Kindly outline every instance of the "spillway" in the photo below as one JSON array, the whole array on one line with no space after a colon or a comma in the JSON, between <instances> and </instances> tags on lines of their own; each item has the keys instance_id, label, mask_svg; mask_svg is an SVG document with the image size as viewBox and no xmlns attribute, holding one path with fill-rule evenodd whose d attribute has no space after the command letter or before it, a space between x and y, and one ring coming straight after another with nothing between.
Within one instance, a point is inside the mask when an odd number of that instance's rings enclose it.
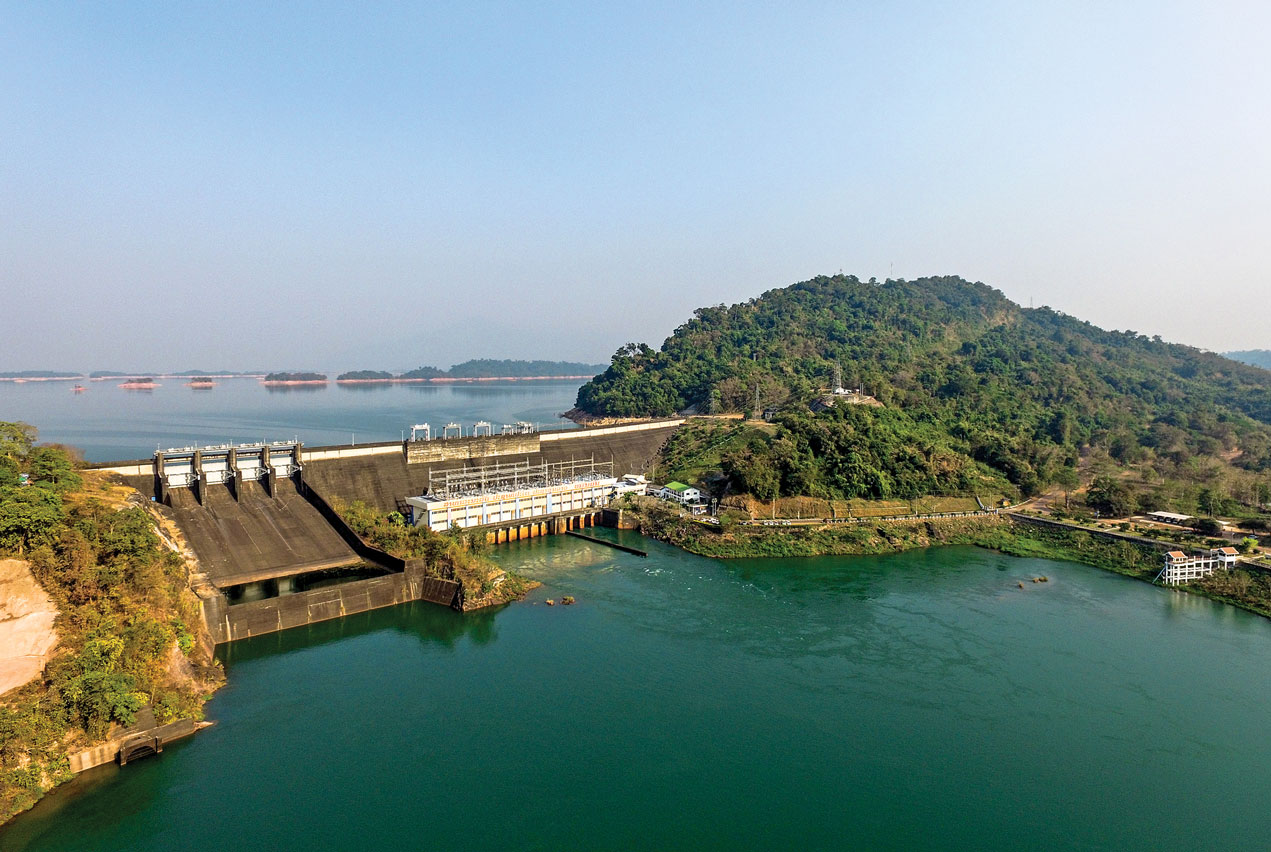
<instances>
[{"instance_id":1,"label":"spillway","mask_svg":"<svg viewBox=\"0 0 1271 852\"><path fill-rule=\"evenodd\" d=\"M301 494L295 482L289 479L278 482L271 498L257 482L244 482L238 501L225 486L209 486L201 506L190 489L172 489L170 496L172 513L208 577L219 588L356 563L361 558L312 503Z\"/></svg>"}]
</instances>

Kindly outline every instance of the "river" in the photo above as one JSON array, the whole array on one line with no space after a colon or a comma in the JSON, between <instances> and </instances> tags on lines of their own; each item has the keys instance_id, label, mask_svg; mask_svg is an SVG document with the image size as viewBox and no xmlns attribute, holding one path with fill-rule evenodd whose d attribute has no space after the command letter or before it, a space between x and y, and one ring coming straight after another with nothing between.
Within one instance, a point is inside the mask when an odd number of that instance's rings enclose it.
<instances>
[{"instance_id":1,"label":"river","mask_svg":"<svg viewBox=\"0 0 1271 852\"><path fill-rule=\"evenodd\" d=\"M84 393L72 393L74 382L0 382L0 421L23 421L38 427L41 441L71 444L83 451L88 461L107 461L150 457L158 447L298 439L311 446L400 440L413 424L427 422L437 431L447 422L459 422L468 431L476 420L493 422L496 432L505 423L527 420L547 429L573 426L558 415L573 407L580 380L504 382L364 384L266 387L254 379L227 379L208 390L189 388L182 379L163 379L155 390L124 390L117 380L84 383Z\"/></svg>"},{"instance_id":2,"label":"river","mask_svg":"<svg viewBox=\"0 0 1271 852\"><path fill-rule=\"evenodd\" d=\"M973 548L943 548L886 557L716 562L647 541L647 560L565 536L501 546L496 557L546 584L523 603L467 615L424 604L401 606L221 647L230 682L206 707L215 727L148 760L89 772L0 833L6 852L217 849L324 850L409 849L520 850L1263 849L1271 833L1271 816L1262 782L1271 763L1267 718L1271 700L1271 622L1231 608L1072 563L1017 559ZM574 595L574 606L544 604Z\"/></svg>"}]
</instances>

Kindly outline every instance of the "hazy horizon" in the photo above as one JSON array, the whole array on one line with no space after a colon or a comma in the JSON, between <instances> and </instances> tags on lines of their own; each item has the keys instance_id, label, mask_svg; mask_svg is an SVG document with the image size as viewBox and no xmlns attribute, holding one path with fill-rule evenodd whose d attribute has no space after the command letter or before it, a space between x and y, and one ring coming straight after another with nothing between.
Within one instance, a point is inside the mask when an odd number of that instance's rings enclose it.
<instances>
[{"instance_id":1,"label":"hazy horizon","mask_svg":"<svg viewBox=\"0 0 1271 852\"><path fill-rule=\"evenodd\" d=\"M1253 305L1271 265L1271 166L1264 101L1271 79L1262 44L1271 8L1250 3L912 3L867 6L809 3L738 7L732 4L387 5L373 8L329 3L292 11L236 2L192 9L158 3L21 5L0 16L0 257L7 321L0 369L111 369L150 362L233 370L301 364L367 369L458 363L474 356L604 362L628 340L658 345L699 306L745 301L765 291L840 270L867 280L953 274L997 288L1021 305L1047 305L1107 329L1128 329L1219 352L1271 347Z\"/></svg>"},{"instance_id":2,"label":"hazy horizon","mask_svg":"<svg viewBox=\"0 0 1271 852\"><path fill-rule=\"evenodd\" d=\"M341 373L363 370L375 370L399 374L423 367L431 366L446 372L465 362L449 364L416 364L412 366L383 366L371 365L334 367L311 364L307 366L288 365L276 366L267 365L264 369L247 368L243 369L212 369L203 366L171 367L154 367L148 370L121 370L114 366L90 366L86 369L79 368L33 367L10 368L0 364L0 375L27 371L74 372L81 376L96 372L117 373L122 376L167 375L179 375L200 373L229 375L233 374L252 375L289 372L325 372L332 378ZM556 361L562 363L576 363L581 365L586 362L573 362L562 359L538 358L498 359L520 361ZM608 360L585 365L593 367L603 367L609 364Z\"/></svg>"}]
</instances>

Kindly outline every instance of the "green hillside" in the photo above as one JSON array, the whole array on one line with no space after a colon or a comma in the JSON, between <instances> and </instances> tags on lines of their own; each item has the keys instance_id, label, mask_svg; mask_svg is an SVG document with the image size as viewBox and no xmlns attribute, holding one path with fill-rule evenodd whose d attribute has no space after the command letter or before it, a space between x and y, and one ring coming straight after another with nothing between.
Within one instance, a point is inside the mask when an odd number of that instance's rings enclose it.
<instances>
[{"instance_id":1,"label":"green hillside","mask_svg":"<svg viewBox=\"0 0 1271 852\"><path fill-rule=\"evenodd\" d=\"M724 467L737 485L758 494L807 494L830 497L882 497L977 491L1003 479L1025 496L1051 483L1075 485L1079 456L1092 453L1119 467L1135 467L1155 494L1144 499L1176 503L1196 499L1164 488L1183 481L1192 494L1217 477L1226 491L1253 489L1252 479L1228 482L1232 470L1256 477L1271 468L1271 373L1210 353L1130 332L1110 332L1047 308L1023 309L989 286L951 277L877 283L839 276L815 278L736 305L701 308L657 350L631 343L617 352L607 370L579 390L578 408L594 415L626 417L667 415L682 410L719 413L775 409L778 430L754 436L748 447L725 458ZM861 388L884 407L842 404L814 413L808 406L828 391L837 364L844 388Z\"/></svg>"},{"instance_id":2,"label":"green hillside","mask_svg":"<svg viewBox=\"0 0 1271 852\"><path fill-rule=\"evenodd\" d=\"M1250 350L1236 351L1224 353L1225 357L1247 364L1271 370L1271 350L1259 350Z\"/></svg>"},{"instance_id":3,"label":"green hillside","mask_svg":"<svg viewBox=\"0 0 1271 852\"><path fill-rule=\"evenodd\" d=\"M447 375L454 378L527 377L550 376L585 376L596 375L604 366L574 362L531 360L473 359L451 367Z\"/></svg>"},{"instance_id":4,"label":"green hillside","mask_svg":"<svg viewBox=\"0 0 1271 852\"><path fill-rule=\"evenodd\" d=\"M337 381L381 381L392 380L393 374L385 371L365 370L356 370L342 373L337 376Z\"/></svg>"}]
</instances>

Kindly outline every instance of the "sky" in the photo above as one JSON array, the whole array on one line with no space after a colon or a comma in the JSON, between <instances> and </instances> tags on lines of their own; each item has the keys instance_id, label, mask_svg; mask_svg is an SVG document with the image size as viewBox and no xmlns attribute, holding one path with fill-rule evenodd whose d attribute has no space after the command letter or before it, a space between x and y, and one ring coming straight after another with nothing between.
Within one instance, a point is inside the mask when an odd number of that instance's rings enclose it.
<instances>
[{"instance_id":1,"label":"sky","mask_svg":"<svg viewBox=\"0 0 1271 852\"><path fill-rule=\"evenodd\" d=\"M486 357L605 361L626 341L660 342L698 306L737 302L821 274L906 278L953 274L994 286L1022 305L1047 305L1107 328L1129 329L1215 350L1271 348L1264 320L1271 256L1271 50L1271 3L1181 2L484 3L67 3L12 0L0 9L0 369L400 369Z\"/></svg>"}]
</instances>

